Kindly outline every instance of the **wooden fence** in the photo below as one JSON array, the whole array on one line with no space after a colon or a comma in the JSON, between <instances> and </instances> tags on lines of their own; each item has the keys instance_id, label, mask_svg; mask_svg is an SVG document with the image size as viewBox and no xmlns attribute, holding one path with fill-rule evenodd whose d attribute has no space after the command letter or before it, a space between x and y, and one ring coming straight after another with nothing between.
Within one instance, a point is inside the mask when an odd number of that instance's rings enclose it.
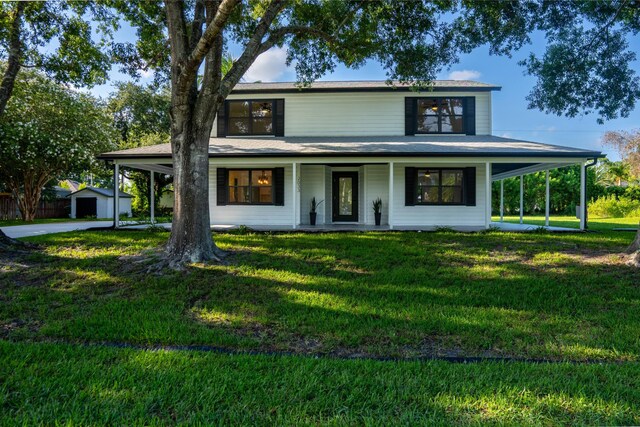
<instances>
[{"instance_id":1,"label":"wooden fence","mask_svg":"<svg viewBox=\"0 0 640 427\"><path fill-rule=\"evenodd\" d=\"M55 199L57 200L47 201L41 200L36 213L36 218L65 218L69 216L70 210L70 200L66 199ZM21 217L17 202L12 198L10 194L4 193L0 193L0 220L12 220Z\"/></svg>"}]
</instances>

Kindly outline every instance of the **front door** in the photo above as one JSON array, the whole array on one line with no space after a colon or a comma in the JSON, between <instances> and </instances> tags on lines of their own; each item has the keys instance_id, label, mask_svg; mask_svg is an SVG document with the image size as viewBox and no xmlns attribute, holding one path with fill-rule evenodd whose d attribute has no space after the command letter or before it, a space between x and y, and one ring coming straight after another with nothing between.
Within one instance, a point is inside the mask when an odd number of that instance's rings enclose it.
<instances>
[{"instance_id":1,"label":"front door","mask_svg":"<svg viewBox=\"0 0 640 427\"><path fill-rule=\"evenodd\" d=\"M332 216L333 222L358 222L358 172L333 172L332 177Z\"/></svg>"}]
</instances>

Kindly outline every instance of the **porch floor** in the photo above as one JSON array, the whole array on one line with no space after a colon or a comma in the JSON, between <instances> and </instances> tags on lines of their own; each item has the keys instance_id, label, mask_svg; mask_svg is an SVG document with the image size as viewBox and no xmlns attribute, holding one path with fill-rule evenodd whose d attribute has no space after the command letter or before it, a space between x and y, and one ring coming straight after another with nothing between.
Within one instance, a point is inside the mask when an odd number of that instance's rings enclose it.
<instances>
[{"instance_id":1,"label":"porch floor","mask_svg":"<svg viewBox=\"0 0 640 427\"><path fill-rule=\"evenodd\" d=\"M379 226L359 224L319 224L315 226L307 225L302 224L294 230L304 232L351 232L374 231L391 231L388 225L383 225ZM501 222L491 222L491 227L506 232L524 232L531 231L542 228L552 232L579 232L580 230L573 228L559 227L551 226L547 227L528 224L524 224ZM283 225L252 225L247 228L257 231L292 231L294 227ZM425 226L395 226L392 231L432 231L443 227ZM481 226L455 226L446 228L462 232L477 232L486 229ZM227 231L240 228L236 225L218 225L212 224L211 231ZM129 229L143 229L149 227L148 223L132 225L120 226ZM170 230L172 225L169 222L155 225Z\"/></svg>"}]
</instances>

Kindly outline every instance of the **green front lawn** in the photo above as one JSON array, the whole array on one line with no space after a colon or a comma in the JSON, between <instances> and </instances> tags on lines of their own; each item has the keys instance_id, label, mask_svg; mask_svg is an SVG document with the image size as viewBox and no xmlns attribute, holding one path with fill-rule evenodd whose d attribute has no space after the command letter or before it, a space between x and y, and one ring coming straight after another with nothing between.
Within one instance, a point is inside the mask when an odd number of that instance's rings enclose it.
<instances>
[{"instance_id":1,"label":"green front lawn","mask_svg":"<svg viewBox=\"0 0 640 427\"><path fill-rule=\"evenodd\" d=\"M54 419L60 422L129 424L155 415L160 422L221 420L249 423L366 423L377 419L411 424L438 421L442 423L640 424L640 271L627 267L621 254L632 239L632 233L605 231L597 233L437 233L216 234L219 246L232 252L227 265L194 265L187 273L150 274L132 257L164 243L167 232L106 231L55 234L28 239L42 245L42 250L26 256L0 256L0 352L0 392L0 412L20 423ZM85 343L115 342L148 345L207 345L233 349L342 357L391 357L470 356L540 358L568 361L601 360L600 365L502 363L486 362L475 364L355 361L284 356L229 355L183 351L171 352L81 346Z\"/></svg>"},{"instance_id":2,"label":"green front lawn","mask_svg":"<svg viewBox=\"0 0 640 427\"><path fill-rule=\"evenodd\" d=\"M15 344L0 342L0 425L62 424L67 425L161 425L183 423L213 425L524 425L640 425L640 371L637 365L595 365L500 363L456 364L445 362L389 362L239 355L233 356L212 353L151 351L44 344Z\"/></svg>"}]
</instances>

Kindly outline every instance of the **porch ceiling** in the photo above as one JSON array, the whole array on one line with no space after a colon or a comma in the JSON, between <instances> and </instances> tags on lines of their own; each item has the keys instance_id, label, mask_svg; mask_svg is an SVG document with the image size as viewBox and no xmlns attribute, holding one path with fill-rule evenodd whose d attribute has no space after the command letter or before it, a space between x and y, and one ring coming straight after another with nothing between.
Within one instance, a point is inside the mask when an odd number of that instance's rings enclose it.
<instances>
[{"instance_id":1,"label":"porch ceiling","mask_svg":"<svg viewBox=\"0 0 640 427\"><path fill-rule=\"evenodd\" d=\"M169 175L173 175L173 171L172 167L164 165L156 164L143 164L137 163L133 164L127 163L121 163L120 166L141 170L147 171L151 171L155 172Z\"/></svg>"},{"instance_id":2,"label":"porch ceiling","mask_svg":"<svg viewBox=\"0 0 640 427\"><path fill-rule=\"evenodd\" d=\"M574 165L575 163L549 163L527 164L493 164L492 168L494 169L492 176L492 181L498 181L504 179L537 172L542 171L551 170Z\"/></svg>"}]
</instances>

